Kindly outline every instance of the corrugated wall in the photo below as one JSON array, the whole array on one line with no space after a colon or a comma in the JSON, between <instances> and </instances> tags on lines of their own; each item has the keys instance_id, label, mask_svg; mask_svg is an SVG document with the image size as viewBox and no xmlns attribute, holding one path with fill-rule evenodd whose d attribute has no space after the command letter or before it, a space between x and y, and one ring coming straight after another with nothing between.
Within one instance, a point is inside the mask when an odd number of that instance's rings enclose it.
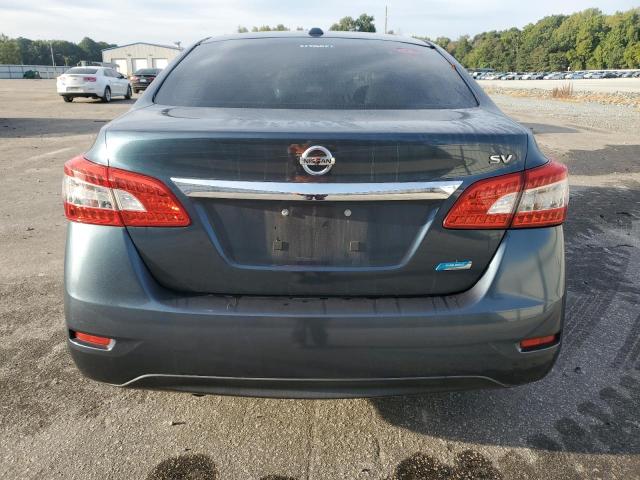
<instances>
[{"instance_id":1,"label":"corrugated wall","mask_svg":"<svg viewBox=\"0 0 640 480\"><path fill-rule=\"evenodd\" d=\"M57 67L42 65L28 65L6 64L0 64L0 79L22 79L25 71L34 70L40 73L41 78L55 78L71 67L67 66L55 66Z\"/></svg>"}]
</instances>

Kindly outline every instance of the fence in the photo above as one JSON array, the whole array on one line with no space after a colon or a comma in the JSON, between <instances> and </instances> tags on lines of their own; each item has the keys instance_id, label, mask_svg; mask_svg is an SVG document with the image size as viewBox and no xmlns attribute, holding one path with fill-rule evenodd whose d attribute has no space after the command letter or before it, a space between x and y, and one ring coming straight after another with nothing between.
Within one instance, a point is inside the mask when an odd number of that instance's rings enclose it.
<instances>
[{"instance_id":1,"label":"fence","mask_svg":"<svg viewBox=\"0 0 640 480\"><path fill-rule=\"evenodd\" d=\"M46 79L55 78L70 68L69 66L58 66L34 65L18 65L0 64L0 79L22 79L25 72L29 70L38 71L41 78Z\"/></svg>"}]
</instances>

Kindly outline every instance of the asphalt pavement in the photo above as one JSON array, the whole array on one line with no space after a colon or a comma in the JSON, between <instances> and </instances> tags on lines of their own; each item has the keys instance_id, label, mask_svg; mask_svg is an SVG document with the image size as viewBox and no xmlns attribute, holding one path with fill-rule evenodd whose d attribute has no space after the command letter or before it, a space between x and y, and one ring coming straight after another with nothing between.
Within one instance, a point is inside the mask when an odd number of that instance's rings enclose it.
<instances>
[{"instance_id":1,"label":"asphalt pavement","mask_svg":"<svg viewBox=\"0 0 640 480\"><path fill-rule=\"evenodd\" d=\"M0 477L10 479L235 479L546 479L640 479L640 111L625 107L500 96L494 98L507 113L534 130L542 150L570 166L572 188L569 218L565 226L568 276L567 318L561 357L550 375L536 383L506 390L489 390L367 400L285 400L211 396L122 389L86 380L75 368L66 349L63 313L62 279L65 224L60 195L63 162L88 148L101 125L130 107L131 102L116 99L111 105L85 99L63 104L52 81L2 80L0 84L0 441Z\"/></svg>"}]
</instances>

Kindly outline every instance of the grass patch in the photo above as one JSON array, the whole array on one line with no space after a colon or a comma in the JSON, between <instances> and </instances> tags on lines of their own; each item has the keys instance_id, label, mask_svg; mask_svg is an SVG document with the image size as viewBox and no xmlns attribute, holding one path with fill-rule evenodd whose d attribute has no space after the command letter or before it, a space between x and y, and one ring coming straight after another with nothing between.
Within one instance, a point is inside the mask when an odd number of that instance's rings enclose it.
<instances>
[{"instance_id":1,"label":"grass patch","mask_svg":"<svg viewBox=\"0 0 640 480\"><path fill-rule=\"evenodd\" d=\"M552 98L559 98L563 99L572 98L574 94L573 84L569 83L565 83L559 87L554 87L551 93Z\"/></svg>"}]
</instances>

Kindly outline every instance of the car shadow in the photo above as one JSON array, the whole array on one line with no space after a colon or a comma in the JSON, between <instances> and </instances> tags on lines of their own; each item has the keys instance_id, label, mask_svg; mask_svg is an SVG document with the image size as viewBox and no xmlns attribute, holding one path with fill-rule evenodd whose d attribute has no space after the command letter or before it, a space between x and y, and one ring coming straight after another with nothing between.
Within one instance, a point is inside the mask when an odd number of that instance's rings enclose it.
<instances>
[{"instance_id":1,"label":"car shadow","mask_svg":"<svg viewBox=\"0 0 640 480\"><path fill-rule=\"evenodd\" d=\"M604 175L614 172L623 173L640 173L640 144L627 144L623 145L608 145L604 148L593 150L572 150L558 158L567 165L570 174L587 176Z\"/></svg>"},{"instance_id":2,"label":"car shadow","mask_svg":"<svg viewBox=\"0 0 640 480\"><path fill-rule=\"evenodd\" d=\"M557 364L549 375L539 382L510 389L428 394L419 396L370 399L382 419L393 425L425 435L465 442L566 452L630 454L640 454L640 341L640 285L634 279L640 269L639 241L640 223L640 183L630 182L622 188L573 187L568 220L565 224L568 296L562 351Z\"/></svg>"},{"instance_id":3,"label":"car shadow","mask_svg":"<svg viewBox=\"0 0 640 480\"><path fill-rule=\"evenodd\" d=\"M105 107L106 106L114 104L134 104L138 98L134 97L130 99L126 99L121 97L113 97L110 103L105 103ZM101 99L77 97L78 98L74 98L73 103L104 103Z\"/></svg>"},{"instance_id":4,"label":"car shadow","mask_svg":"<svg viewBox=\"0 0 640 480\"><path fill-rule=\"evenodd\" d=\"M102 126L110 120L104 119L97 119L87 118L83 119L71 118L0 118L0 138L21 138L55 136L69 136L83 134L96 134Z\"/></svg>"}]
</instances>

